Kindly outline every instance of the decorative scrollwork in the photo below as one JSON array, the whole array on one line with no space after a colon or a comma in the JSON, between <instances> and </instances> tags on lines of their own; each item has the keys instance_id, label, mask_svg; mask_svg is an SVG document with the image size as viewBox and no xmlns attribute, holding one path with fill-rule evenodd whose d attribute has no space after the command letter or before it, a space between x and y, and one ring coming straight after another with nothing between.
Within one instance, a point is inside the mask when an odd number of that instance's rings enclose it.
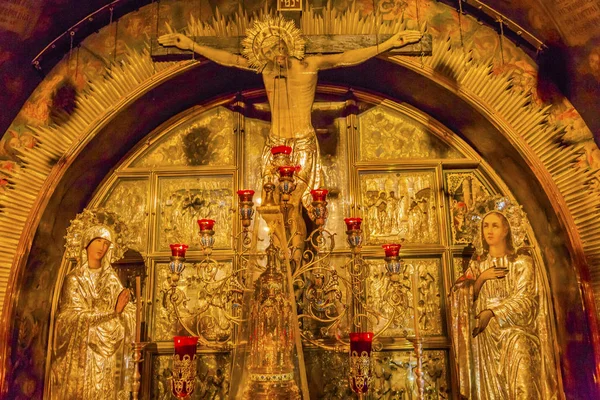
<instances>
[{"instance_id":1,"label":"decorative scrollwork","mask_svg":"<svg viewBox=\"0 0 600 400\"><path fill-rule=\"evenodd\" d=\"M227 267L227 264L212 259L209 251L203 259L193 265L192 273L186 273L183 284L185 291L180 288L179 277L183 271L172 274L167 278L169 286L162 291L163 299L163 306L169 313L173 322L178 322L190 335L197 336L200 344L212 348L230 348L233 327L243 322L240 312L243 294L246 289L246 275L249 269L249 255L251 243L251 238L249 232L244 230L233 239L239 244L240 253L236 253L233 267Z\"/></svg>"}]
</instances>

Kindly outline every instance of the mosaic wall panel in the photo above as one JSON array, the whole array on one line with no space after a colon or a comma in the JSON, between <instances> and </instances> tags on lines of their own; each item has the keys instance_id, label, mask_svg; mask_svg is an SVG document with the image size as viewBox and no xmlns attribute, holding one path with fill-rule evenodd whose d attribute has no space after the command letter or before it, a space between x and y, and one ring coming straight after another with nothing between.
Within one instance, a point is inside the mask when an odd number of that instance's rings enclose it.
<instances>
[{"instance_id":1,"label":"mosaic wall panel","mask_svg":"<svg viewBox=\"0 0 600 400\"><path fill-rule=\"evenodd\" d=\"M444 331L442 315L443 302L440 294L442 290L443 284L441 273L441 263L439 259L405 259L405 270L400 275L398 280L394 281L389 277L383 260L369 260L370 275L367 279L368 307L374 310L382 317L378 320L374 320L373 331L377 332L385 327L386 323L392 322L382 335L386 337L402 337L413 336L415 323L414 316L413 297L415 293L411 271L413 266L419 269L418 303L419 327L422 335L442 335Z\"/></svg>"},{"instance_id":2,"label":"mosaic wall panel","mask_svg":"<svg viewBox=\"0 0 600 400\"><path fill-rule=\"evenodd\" d=\"M379 162L409 158L425 159L436 158L464 158L461 154L440 139L421 124L409 117L397 111L381 107L375 107L359 115L360 138L359 149L361 161L375 161Z\"/></svg>"},{"instance_id":3,"label":"mosaic wall panel","mask_svg":"<svg viewBox=\"0 0 600 400\"><path fill-rule=\"evenodd\" d=\"M377 244L404 239L408 243L419 243L423 244L439 242L439 235L438 206L435 194L434 185L435 180L433 172L389 172L385 173L360 173L360 198L365 226L364 232L368 244Z\"/></svg>"},{"instance_id":4,"label":"mosaic wall panel","mask_svg":"<svg viewBox=\"0 0 600 400\"><path fill-rule=\"evenodd\" d=\"M105 208L118 214L127 225L132 237L133 241L130 247L142 253L147 253L148 210L148 197L149 187L147 179L126 179L120 178L115 182L103 201L100 203L100 207Z\"/></svg>"},{"instance_id":5,"label":"mosaic wall panel","mask_svg":"<svg viewBox=\"0 0 600 400\"><path fill-rule=\"evenodd\" d=\"M224 341L231 336L233 328L225 316L225 312L217 304L220 298L211 294L219 284L207 284L197 277L196 270L192 265L193 261L187 260L187 267L184 271L179 282L178 287L181 298L178 309L179 309L184 323L195 331L200 332L206 339L214 341ZM155 267L155 278L154 305L153 309L154 317L152 336L153 341L171 341L173 336L184 335L189 335L176 319L171 303L167 302L166 293L170 286L168 278L170 274L168 263L157 263ZM214 275L215 280L223 279L231 272L232 266L231 262L221 262L219 271ZM231 312L229 305L227 311Z\"/></svg>"},{"instance_id":6,"label":"mosaic wall panel","mask_svg":"<svg viewBox=\"0 0 600 400\"><path fill-rule=\"evenodd\" d=\"M160 167L212 165L221 166L234 165L235 161L234 152L234 113L224 107L218 107L203 113L179 126L156 142L133 163L132 167Z\"/></svg>"},{"instance_id":7,"label":"mosaic wall panel","mask_svg":"<svg viewBox=\"0 0 600 400\"><path fill-rule=\"evenodd\" d=\"M197 372L194 391L188 400L207 400L226 399L229 391L230 383L231 356L228 354L197 354ZM167 355L154 355L152 359L152 378L150 392L150 398L154 400L171 400L174 398L171 393L170 384L170 380L172 364L172 354Z\"/></svg>"},{"instance_id":8,"label":"mosaic wall panel","mask_svg":"<svg viewBox=\"0 0 600 400\"><path fill-rule=\"evenodd\" d=\"M469 171L470 172L450 173L446 173L445 178L449 202L450 218L451 222L450 226L452 237L453 244L467 244L471 241L467 235L465 218L467 211L473 203L491 194L490 190L484 185L475 172Z\"/></svg>"},{"instance_id":9,"label":"mosaic wall panel","mask_svg":"<svg viewBox=\"0 0 600 400\"><path fill-rule=\"evenodd\" d=\"M369 398L380 400L410 400L417 399L417 391L415 375L416 361L413 351L382 351L373 353L374 369ZM337 353L318 350L305 350L304 354L311 399L346 399L355 398L348 385L348 355L344 353ZM424 351L423 361L425 385L425 400L437 400L451 398L448 373L447 352L440 350Z\"/></svg>"},{"instance_id":10,"label":"mosaic wall panel","mask_svg":"<svg viewBox=\"0 0 600 400\"><path fill-rule=\"evenodd\" d=\"M192 251L200 249L197 220L204 218L215 219L215 248L227 248L231 247L232 222L233 180L232 176L200 176L198 177L159 177L158 194L158 230L157 247L159 251L169 251L169 243L187 243Z\"/></svg>"}]
</instances>

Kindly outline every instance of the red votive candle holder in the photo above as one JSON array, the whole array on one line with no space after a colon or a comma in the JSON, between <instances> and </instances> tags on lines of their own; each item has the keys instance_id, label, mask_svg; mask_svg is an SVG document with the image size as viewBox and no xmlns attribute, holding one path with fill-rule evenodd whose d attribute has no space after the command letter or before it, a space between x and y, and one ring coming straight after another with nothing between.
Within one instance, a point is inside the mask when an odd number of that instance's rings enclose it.
<instances>
[{"instance_id":1,"label":"red votive candle holder","mask_svg":"<svg viewBox=\"0 0 600 400\"><path fill-rule=\"evenodd\" d=\"M292 147L283 145L279 145L281 146L275 146L271 148L271 151L272 155L276 155L281 154L290 155L292 151Z\"/></svg>"},{"instance_id":2,"label":"red votive candle holder","mask_svg":"<svg viewBox=\"0 0 600 400\"><path fill-rule=\"evenodd\" d=\"M252 202L255 191L250 189L241 189L243 190L238 190L237 192L239 199L240 202Z\"/></svg>"},{"instance_id":3,"label":"red votive candle holder","mask_svg":"<svg viewBox=\"0 0 600 400\"><path fill-rule=\"evenodd\" d=\"M372 350L373 332L353 332L349 333L350 341L350 352L357 351L359 355L365 350L370 356Z\"/></svg>"},{"instance_id":4,"label":"red votive candle holder","mask_svg":"<svg viewBox=\"0 0 600 400\"><path fill-rule=\"evenodd\" d=\"M385 257L389 258L398 256L401 246L400 244L386 244L382 245L383 250L384 248L385 253Z\"/></svg>"},{"instance_id":5,"label":"red votive candle holder","mask_svg":"<svg viewBox=\"0 0 600 400\"><path fill-rule=\"evenodd\" d=\"M312 196L314 202L325 202L327 197L328 191L327 189L314 189L309 192Z\"/></svg>"},{"instance_id":6,"label":"red votive candle holder","mask_svg":"<svg viewBox=\"0 0 600 400\"><path fill-rule=\"evenodd\" d=\"M344 218L344 222L345 222L347 227L347 231L357 231L361 230L362 218L358 217L353 217L355 218Z\"/></svg>"},{"instance_id":7,"label":"red votive candle holder","mask_svg":"<svg viewBox=\"0 0 600 400\"><path fill-rule=\"evenodd\" d=\"M289 166L285 165L287 166L280 166L278 169L280 177L293 177L294 174L297 168L296 166Z\"/></svg>"},{"instance_id":8,"label":"red votive candle holder","mask_svg":"<svg viewBox=\"0 0 600 400\"><path fill-rule=\"evenodd\" d=\"M186 252L189 246L185 244L170 244L170 246L171 252L173 257L176 257L185 258Z\"/></svg>"},{"instance_id":9,"label":"red votive candle holder","mask_svg":"<svg viewBox=\"0 0 600 400\"><path fill-rule=\"evenodd\" d=\"M370 357L371 357L372 348L373 332L356 332L349 334L350 340L350 354L351 362L350 381L351 389L356 393L366 394L368 391L369 382L372 370Z\"/></svg>"},{"instance_id":10,"label":"red votive candle holder","mask_svg":"<svg viewBox=\"0 0 600 400\"><path fill-rule=\"evenodd\" d=\"M192 336L176 336L173 337L175 352L175 354L180 356L182 359L184 355L189 355L191 359L196 353L197 344L198 340L198 337Z\"/></svg>"},{"instance_id":11,"label":"red votive candle holder","mask_svg":"<svg viewBox=\"0 0 600 400\"><path fill-rule=\"evenodd\" d=\"M189 397L193 392L195 388L196 368L196 352L198 337L188 336L177 336L173 338L175 350L174 363L173 361L171 388L174 396L184 399Z\"/></svg>"},{"instance_id":12,"label":"red votive candle holder","mask_svg":"<svg viewBox=\"0 0 600 400\"><path fill-rule=\"evenodd\" d=\"M199 219L197 222L201 231L209 230L213 230L214 224L215 224L215 220L209 219Z\"/></svg>"}]
</instances>

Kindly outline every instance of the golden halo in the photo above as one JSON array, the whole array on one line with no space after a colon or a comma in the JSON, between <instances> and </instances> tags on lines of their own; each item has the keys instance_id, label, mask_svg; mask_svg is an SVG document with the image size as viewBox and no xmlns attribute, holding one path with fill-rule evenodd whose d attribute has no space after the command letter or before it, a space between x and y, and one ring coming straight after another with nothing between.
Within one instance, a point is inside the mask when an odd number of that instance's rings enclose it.
<instances>
[{"instance_id":1,"label":"golden halo","mask_svg":"<svg viewBox=\"0 0 600 400\"><path fill-rule=\"evenodd\" d=\"M270 49L276 44L282 43L286 46L288 55L301 60L304 56L304 50L305 42L301 35L301 31L295 25L293 21L287 20L281 16L273 17L267 15L264 19L255 21L252 27L247 30L246 36L242 42L242 55L248 59L252 68L261 71L270 60L265 54L265 49Z\"/></svg>"},{"instance_id":2,"label":"golden halo","mask_svg":"<svg viewBox=\"0 0 600 400\"><path fill-rule=\"evenodd\" d=\"M79 259L83 239L86 232L93 226L104 227L111 231L114 236L112 239L111 263L116 261L122 258L129 245L133 242L130 238L128 229L117 214L103 209L85 209L82 213L78 214L74 220L72 220L65 237L66 241L65 246L67 258Z\"/></svg>"},{"instance_id":3,"label":"golden halo","mask_svg":"<svg viewBox=\"0 0 600 400\"><path fill-rule=\"evenodd\" d=\"M513 200L507 197L499 195L494 195L482 199L474 203L466 215L467 227L467 234L477 253L481 254L483 250L481 227L484 218L491 212L495 212L503 215L510 225L513 248L516 250L526 245L528 227L528 223L526 215L520 206Z\"/></svg>"}]
</instances>

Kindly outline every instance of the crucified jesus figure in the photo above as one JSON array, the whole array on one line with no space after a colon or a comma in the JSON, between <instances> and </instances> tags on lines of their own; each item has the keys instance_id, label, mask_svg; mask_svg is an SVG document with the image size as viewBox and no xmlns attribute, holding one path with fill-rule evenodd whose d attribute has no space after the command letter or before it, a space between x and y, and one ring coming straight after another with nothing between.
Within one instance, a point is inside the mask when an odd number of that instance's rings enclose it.
<instances>
[{"instance_id":1,"label":"crucified jesus figure","mask_svg":"<svg viewBox=\"0 0 600 400\"><path fill-rule=\"evenodd\" d=\"M283 145L292 147L292 163L301 167L296 174L297 185L289 204L289 217L296 222L298 235L291 241L298 250L303 248L303 242L306 237L306 228L302 217L301 206L310 207L311 203L310 190L320 187L320 157L318 144L311 120L311 113L316 91L318 71L341 67L354 66L391 49L418 42L423 35L420 31L408 30L400 31L384 42L375 46L350 50L336 54L317 54L304 57L304 42L299 31L292 22L277 18L268 18L262 21L257 21L253 27L249 29L243 44L242 56L196 43L182 34L169 34L161 36L158 40L162 46L174 46L180 49L192 51L206 58L224 66L254 71L262 75L271 112L271 130L263 152L263 183L277 181L276 170L270 148ZM300 250L292 258L299 263Z\"/></svg>"}]
</instances>

